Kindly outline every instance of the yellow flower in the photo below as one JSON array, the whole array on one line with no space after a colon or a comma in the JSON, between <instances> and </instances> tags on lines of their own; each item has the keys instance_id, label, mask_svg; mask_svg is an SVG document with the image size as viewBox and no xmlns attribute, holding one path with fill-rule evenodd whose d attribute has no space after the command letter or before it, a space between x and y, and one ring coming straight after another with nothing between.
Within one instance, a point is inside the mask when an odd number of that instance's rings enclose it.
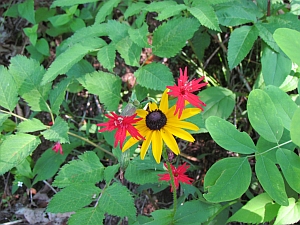
<instances>
[{"instance_id":1,"label":"yellow flower","mask_svg":"<svg viewBox=\"0 0 300 225\"><path fill-rule=\"evenodd\" d=\"M180 153L177 143L174 137L175 136L190 142L194 142L194 139L191 134L183 129L196 130L200 130L197 126L192 123L184 121L183 120L187 118L191 117L201 112L200 108L188 108L184 109L180 118L174 115L176 104L169 109L168 93L167 95L168 89L166 89L163 93L159 108L156 103L149 103L149 110L137 109L136 114L143 119L137 122L135 126L138 131L145 139L143 142L140 153L143 160L149 147L152 141L152 149L153 155L157 163L160 163L162 153L163 141L165 142L168 147L176 154ZM123 152L139 141L137 138L131 137L122 148Z\"/></svg>"}]
</instances>

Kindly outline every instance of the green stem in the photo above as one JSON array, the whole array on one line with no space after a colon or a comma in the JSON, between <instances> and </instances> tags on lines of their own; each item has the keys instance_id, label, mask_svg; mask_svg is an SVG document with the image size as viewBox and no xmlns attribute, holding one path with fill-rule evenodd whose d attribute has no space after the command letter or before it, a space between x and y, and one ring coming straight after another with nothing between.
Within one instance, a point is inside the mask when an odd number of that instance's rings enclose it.
<instances>
[{"instance_id":1,"label":"green stem","mask_svg":"<svg viewBox=\"0 0 300 225\"><path fill-rule=\"evenodd\" d=\"M173 191L173 219L176 213L177 207L177 190L175 185L175 181L174 174L173 175L172 170L170 162L169 163L168 158L165 146L163 148L163 158L165 159L167 166L168 171L170 176L172 189Z\"/></svg>"}]
</instances>

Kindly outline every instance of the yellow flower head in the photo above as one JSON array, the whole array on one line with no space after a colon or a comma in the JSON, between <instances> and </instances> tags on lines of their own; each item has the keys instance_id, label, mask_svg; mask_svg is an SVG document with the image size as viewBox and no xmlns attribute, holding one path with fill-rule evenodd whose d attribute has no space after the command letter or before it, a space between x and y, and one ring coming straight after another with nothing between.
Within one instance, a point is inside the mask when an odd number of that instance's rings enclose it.
<instances>
[{"instance_id":1,"label":"yellow flower head","mask_svg":"<svg viewBox=\"0 0 300 225\"><path fill-rule=\"evenodd\" d=\"M169 109L168 93L167 95L168 89L166 89L163 93L159 108L156 103L149 103L149 110L137 109L136 114L143 119L137 122L135 127L139 132L145 139L142 145L140 154L142 159L144 158L151 142L152 142L152 149L153 155L157 163L160 163L162 152L163 144L163 140L166 144L176 155L180 153L177 143L174 137L175 136L193 143L194 139L191 134L183 129L196 130L200 130L197 126L189 122L183 121L185 119L194 116L202 111L198 108L188 108L184 109L180 118L174 115L176 104ZM123 152L139 141L137 138L131 137L122 148Z\"/></svg>"}]
</instances>

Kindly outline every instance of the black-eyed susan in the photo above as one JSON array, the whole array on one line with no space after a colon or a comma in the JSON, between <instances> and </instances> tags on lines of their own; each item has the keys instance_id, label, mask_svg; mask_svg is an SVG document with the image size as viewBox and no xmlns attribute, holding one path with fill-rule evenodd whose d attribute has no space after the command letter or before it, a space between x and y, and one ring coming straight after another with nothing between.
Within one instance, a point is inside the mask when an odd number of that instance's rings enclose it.
<instances>
[{"instance_id":1,"label":"black-eyed susan","mask_svg":"<svg viewBox=\"0 0 300 225\"><path fill-rule=\"evenodd\" d=\"M194 124L183 120L187 118L191 117L201 112L200 108L189 108L183 109L180 119L176 116L174 114L176 108L176 104L169 109L168 93L167 95L168 89L166 89L163 94L159 107L153 102L148 105L149 110L137 109L136 114L143 119L136 123L135 127L139 132L145 139L143 142L140 153L143 160L149 147L152 142L152 149L153 155L157 163L160 163L162 153L163 145L163 141L177 156L180 152L177 143L174 137L175 136L190 142L195 141L191 134L183 129L196 130L200 129ZM123 152L139 141L135 138L131 137L125 144L122 149Z\"/></svg>"}]
</instances>

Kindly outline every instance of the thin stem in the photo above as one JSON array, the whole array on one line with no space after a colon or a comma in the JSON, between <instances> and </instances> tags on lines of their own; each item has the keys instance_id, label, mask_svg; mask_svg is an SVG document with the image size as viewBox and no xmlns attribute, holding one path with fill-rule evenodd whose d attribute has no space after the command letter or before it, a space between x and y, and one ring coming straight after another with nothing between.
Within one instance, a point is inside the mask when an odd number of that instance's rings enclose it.
<instances>
[{"instance_id":1,"label":"thin stem","mask_svg":"<svg viewBox=\"0 0 300 225\"><path fill-rule=\"evenodd\" d=\"M280 147L290 143L292 142L292 140L288 140L290 141L287 141L281 144L278 144L278 145L271 148L263 152L255 154L256 155L246 156L249 158L256 156L259 156L264 154L277 148L281 148Z\"/></svg>"}]
</instances>

